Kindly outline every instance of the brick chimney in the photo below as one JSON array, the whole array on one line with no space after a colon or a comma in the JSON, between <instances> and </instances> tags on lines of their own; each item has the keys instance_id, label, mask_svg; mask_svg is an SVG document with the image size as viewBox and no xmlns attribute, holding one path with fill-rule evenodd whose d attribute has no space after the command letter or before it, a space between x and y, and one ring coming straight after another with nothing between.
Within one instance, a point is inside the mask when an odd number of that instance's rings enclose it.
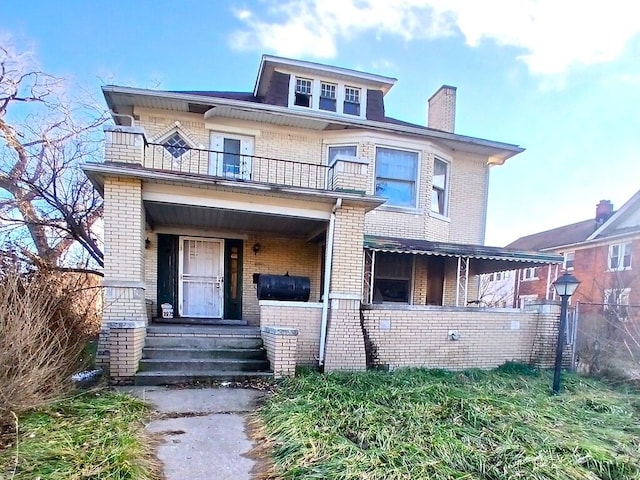
<instances>
[{"instance_id":1,"label":"brick chimney","mask_svg":"<svg viewBox=\"0 0 640 480\"><path fill-rule=\"evenodd\" d=\"M598 228L605 222L606 222L613 213L613 204L608 200L601 200L596 206L596 217L595 215L596 228Z\"/></svg>"},{"instance_id":2,"label":"brick chimney","mask_svg":"<svg viewBox=\"0 0 640 480\"><path fill-rule=\"evenodd\" d=\"M443 85L428 99L428 110L427 127L451 133L453 133L455 129L456 92L456 87Z\"/></svg>"}]
</instances>

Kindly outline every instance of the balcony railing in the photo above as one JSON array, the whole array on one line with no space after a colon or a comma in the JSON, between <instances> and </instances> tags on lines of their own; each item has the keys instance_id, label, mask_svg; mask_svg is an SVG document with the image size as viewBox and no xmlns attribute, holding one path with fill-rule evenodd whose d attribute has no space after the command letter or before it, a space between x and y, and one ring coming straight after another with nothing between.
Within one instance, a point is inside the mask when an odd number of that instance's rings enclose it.
<instances>
[{"instance_id":1,"label":"balcony railing","mask_svg":"<svg viewBox=\"0 0 640 480\"><path fill-rule=\"evenodd\" d=\"M211 176L242 181L248 181L314 189L327 189L327 180L330 175L331 168L325 165L313 164L301 162L210 150L178 147L174 146L168 147L162 144L147 144L144 151L144 166L148 168L168 171Z\"/></svg>"}]
</instances>

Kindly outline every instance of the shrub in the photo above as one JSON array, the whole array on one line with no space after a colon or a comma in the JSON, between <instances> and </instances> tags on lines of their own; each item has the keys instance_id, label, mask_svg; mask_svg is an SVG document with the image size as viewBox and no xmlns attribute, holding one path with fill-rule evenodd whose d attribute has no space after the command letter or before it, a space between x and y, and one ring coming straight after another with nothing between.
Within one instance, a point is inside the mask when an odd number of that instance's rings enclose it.
<instances>
[{"instance_id":1,"label":"shrub","mask_svg":"<svg viewBox=\"0 0 640 480\"><path fill-rule=\"evenodd\" d=\"M81 368L82 352L87 341L96 331L98 318L94 302L87 301L88 291L97 296L97 287L86 287L86 281L64 273L44 271L26 274L15 271L5 272L0 278L0 425L10 420L11 412L18 414L46 403L66 393L72 387L70 376Z\"/></svg>"}]
</instances>

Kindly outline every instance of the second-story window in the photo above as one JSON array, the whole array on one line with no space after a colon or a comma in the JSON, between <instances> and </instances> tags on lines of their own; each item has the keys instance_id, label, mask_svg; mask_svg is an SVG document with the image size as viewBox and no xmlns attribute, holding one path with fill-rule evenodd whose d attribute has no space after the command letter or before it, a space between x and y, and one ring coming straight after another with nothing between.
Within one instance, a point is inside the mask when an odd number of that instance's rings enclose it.
<instances>
[{"instance_id":1,"label":"second-story window","mask_svg":"<svg viewBox=\"0 0 640 480\"><path fill-rule=\"evenodd\" d=\"M185 139L177 132L164 141L163 145L167 152L169 152L174 159L179 159L188 149L189 151L189 146Z\"/></svg>"},{"instance_id":2,"label":"second-story window","mask_svg":"<svg viewBox=\"0 0 640 480\"><path fill-rule=\"evenodd\" d=\"M337 155L342 155L352 157L356 157L357 153L357 147L354 145L343 145L339 146L328 146L328 165L332 165L332 164L335 159Z\"/></svg>"},{"instance_id":3,"label":"second-story window","mask_svg":"<svg viewBox=\"0 0 640 480\"><path fill-rule=\"evenodd\" d=\"M321 82L321 87L319 103L319 108L322 110L336 112L336 84L329 83L325 82Z\"/></svg>"},{"instance_id":4,"label":"second-story window","mask_svg":"<svg viewBox=\"0 0 640 480\"><path fill-rule=\"evenodd\" d=\"M530 267L528 268L527 268L522 271L521 280L524 281L537 279L537 267Z\"/></svg>"},{"instance_id":5,"label":"second-story window","mask_svg":"<svg viewBox=\"0 0 640 480\"><path fill-rule=\"evenodd\" d=\"M343 108L343 113L351 115L360 116L360 89L358 88L346 86L345 89L345 98Z\"/></svg>"},{"instance_id":6,"label":"second-story window","mask_svg":"<svg viewBox=\"0 0 640 480\"><path fill-rule=\"evenodd\" d=\"M308 79L300 78L296 78L296 82L295 99L294 104L297 106L309 107L310 109L312 106L312 80Z\"/></svg>"},{"instance_id":7,"label":"second-story window","mask_svg":"<svg viewBox=\"0 0 640 480\"><path fill-rule=\"evenodd\" d=\"M418 166L418 153L412 152L380 147L376 149L376 173L375 188L376 194L387 199L386 205L405 207L416 207L416 186Z\"/></svg>"},{"instance_id":8,"label":"second-story window","mask_svg":"<svg viewBox=\"0 0 640 480\"><path fill-rule=\"evenodd\" d=\"M447 201L448 192L447 192L449 180L449 169L447 163L435 157L434 161L432 186L431 211L439 214L445 216L448 214Z\"/></svg>"},{"instance_id":9,"label":"second-story window","mask_svg":"<svg viewBox=\"0 0 640 480\"><path fill-rule=\"evenodd\" d=\"M574 266L575 253L573 252L566 252L564 255L564 264L563 266L565 270L573 270Z\"/></svg>"},{"instance_id":10,"label":"second-story window","mask_svg":"<svg viewBox=\"0 0 640 480\"><path fill-rule=\"evenodd\" d=\"M609 246L608 261L608 270L625 270L631 268L631 257L632 243L626 243L624 244L615 244Z\"/></svg>"}]
</instances>

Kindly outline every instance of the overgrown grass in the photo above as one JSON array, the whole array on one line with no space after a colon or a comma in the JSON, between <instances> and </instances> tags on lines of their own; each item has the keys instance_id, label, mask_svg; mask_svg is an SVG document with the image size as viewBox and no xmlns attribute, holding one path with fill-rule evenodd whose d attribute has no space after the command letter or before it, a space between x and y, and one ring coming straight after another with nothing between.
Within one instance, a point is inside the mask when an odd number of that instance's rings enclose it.
<instances>
[{"instance_id":1,"label":"overgrown grass","mask_svg":"<svg viewBox=\"0 0 640 480\"><path fill-rule=\"evenodd\" d=\"M151 447L144 435L142 421L148 412L144 403L131 397L106 391L93 391L59 401L26 414L19 419L19 434L10 447L0 452L0 479L31 480L107 479L114 480L143 480L159 478Z\"/></svg>"},{"instance_id":2,"label":"overgrown grass","mask_svg":"<svg viewBox=\"0 0 640 480\"><path fill-rule=\"evenodd\" d=\"M273 478L304 479L547 479L552 480L609 479L640 480L640 395L634 391L611 390L601 382L563 373L562 395L550 396L551 374L512 364L491 372L473 371L458 373L434 370L404 370L391 373L376 372L323 375L308 373L285 382L258 412L266 435L272 443Z\"/></svg>"}]
</instances>

